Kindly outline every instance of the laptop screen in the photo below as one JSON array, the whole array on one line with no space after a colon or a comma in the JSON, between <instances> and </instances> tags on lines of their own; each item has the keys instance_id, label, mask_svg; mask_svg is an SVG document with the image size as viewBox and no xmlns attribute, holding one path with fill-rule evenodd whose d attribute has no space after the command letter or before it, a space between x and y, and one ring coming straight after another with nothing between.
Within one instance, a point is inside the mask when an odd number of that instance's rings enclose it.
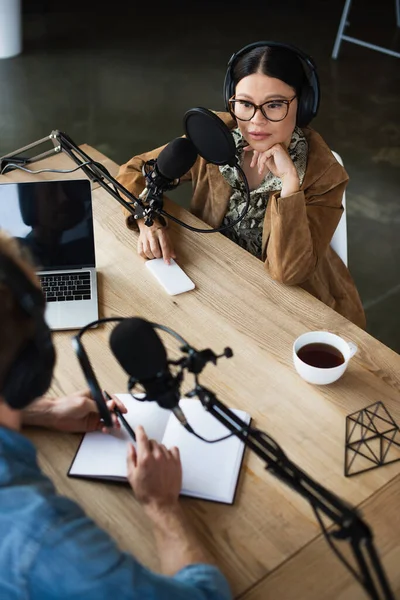
<instances>
[{"instance_id":1,"label":"laptop screen","mask_svg":"<svg viewBox=\"0 0 400 600\"><path fill-rule=\"evenodd\" d=\"M95 267L95 256L91 191L90 180L76 180L44 181L0 184L0 227L18 240L22 246L28 249L38 270L55 270L88 267Z\"/></svg>"}]
</instances>

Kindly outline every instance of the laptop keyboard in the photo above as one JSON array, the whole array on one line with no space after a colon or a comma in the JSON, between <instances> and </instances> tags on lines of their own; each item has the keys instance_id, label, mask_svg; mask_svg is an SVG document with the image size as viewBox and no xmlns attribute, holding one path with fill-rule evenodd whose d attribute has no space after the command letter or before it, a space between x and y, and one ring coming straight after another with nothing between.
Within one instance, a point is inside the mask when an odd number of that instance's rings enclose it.
<instances>
[{"instance_id":1,"label":"laptop keyboard","mask_svg":"<svg viewBox=\"0 0 400 600\"><path fill-rule=\"evenodd\" d=\"M47 302L83 300L91 300L90 272L79 272L81 273L71 272L73 273L53 274L39 275L41 286Z\"/></svg>"}]
</instances>

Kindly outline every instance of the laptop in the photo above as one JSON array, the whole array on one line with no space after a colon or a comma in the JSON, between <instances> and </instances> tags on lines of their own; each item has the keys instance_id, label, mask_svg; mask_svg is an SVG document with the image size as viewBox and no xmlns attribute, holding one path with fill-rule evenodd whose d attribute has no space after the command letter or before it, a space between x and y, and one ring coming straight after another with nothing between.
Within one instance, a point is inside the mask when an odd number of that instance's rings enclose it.
<instances>
[{"instance_id":1,"label":"laptop","mask_svg":"<svg viewBox=\"0 0 400 600\"><path fill-rule=\"evenodd\" d=\"M0 184L0 228L18 240L21 246L26 249L34 263L46 298L46 320L51 330L78 329L93 321L98 319L98 304L91 186L89 180L55 180Z\"/></svg>"}]
</instances>

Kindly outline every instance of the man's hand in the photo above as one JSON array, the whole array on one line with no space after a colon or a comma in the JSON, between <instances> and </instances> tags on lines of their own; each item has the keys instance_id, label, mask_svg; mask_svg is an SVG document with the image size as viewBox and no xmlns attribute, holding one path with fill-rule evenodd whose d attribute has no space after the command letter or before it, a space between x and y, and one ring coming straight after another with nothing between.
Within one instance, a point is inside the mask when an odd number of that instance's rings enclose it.
<instances>
[{"instance_id":1,"label":"man's hand","mask_svg":"<svg viewBox=\"0 0 400 600\"><path fill-rule=\"evenodd\" d=\"M149 440L143 428L139 425L135 431L137 443L136 451L133 445L129 445L127 459L128 479L138 501L143 505L147 512L153 513L174 508L177 504L182 482L182 470L178 448L174 447L169 450L163 445L153 440Z\"/></svg>"},{"instance_id":2,"label":"man's hand","mask_svg":"<svg viewBox=\"0 0 400 600\"><path fill-rule=\"evenodd\" d=\"M107 431L103 423L100 418L95 401L93 400L89 390L83 390L69 396L59 397L55 398L45 397L39 399L22 411L22 424L26 425L39 426L66 432L87 432L99 430ZM128 409L116 398L114 398L106 404L111 412L116 404L122 413L126 413ZM112 415L114 426L121 427L115 414Z\"/></svg>"},{"instance_id":3,"label":"man's hand","mask_svg":"<svg viewBox=\"0 0 400 600\"><path fill-rule=\"evenodd\" d=\"M211 558L196 536L179 503L178 499L182 484L182 470L179 452L178 448L174 447L169 450L163 445L148 439L143 427L139 426L135 429L137 450L130 444L127 457L128 479L138 501L142 504L145 511L152 523L161 565L161 572L168 576L172 576L182 569L191 564L212 563Z\"/></svg>"},{"instance_id":4,"label":"man's hand","mask_svg":"<svg viewBox=\"0 0 400 600\"><path fill-rule=\"evenodd\" d=\"M142 257L146 259L163 258L166 264L170 264L171 258L176 258L176 256L170 236L167 228L162 226L156 222L150 227L146 226L143 221L138 221L139 230L140 232L137 246L138 254Z\"/></svg>"},{"instance_id":5,"label":"man's hand","mask_svg":"<svg viewBox=\"0 0 400 600\"><path fill-rule=\"evenodd\" d=\"M282 190L281 197L288 196L300 190L300 184L296 169L286 147L282 144L276 144L264 152L254 151L252 147L248 146L244 148L244 152L253 151L253 155L250 165L251 169L257 167L260 175L269 171L282 180Z\"/></svg>"}]
</instances>

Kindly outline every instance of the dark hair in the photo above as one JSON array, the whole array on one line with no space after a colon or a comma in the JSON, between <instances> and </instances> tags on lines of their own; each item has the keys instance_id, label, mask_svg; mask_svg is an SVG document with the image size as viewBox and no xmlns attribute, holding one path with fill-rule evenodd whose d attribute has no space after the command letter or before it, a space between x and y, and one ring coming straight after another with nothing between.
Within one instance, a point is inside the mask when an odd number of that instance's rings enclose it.
<instances>
[{"instance_id":1,"label":"dark hair","mask_svg":"<svg viewBox=\"0 0 400 600\"><path fill-rule=\"evenodd\" d=\"M298 97L306 82L306 78L303 66L300 60L293 51L282 47L266 46L254 48L240 58L239 57L232 71L233 82L235 87L242 78L260 72L270 77L276 78L282 81L294 89Z\"/></svg>"}]
</instances>

